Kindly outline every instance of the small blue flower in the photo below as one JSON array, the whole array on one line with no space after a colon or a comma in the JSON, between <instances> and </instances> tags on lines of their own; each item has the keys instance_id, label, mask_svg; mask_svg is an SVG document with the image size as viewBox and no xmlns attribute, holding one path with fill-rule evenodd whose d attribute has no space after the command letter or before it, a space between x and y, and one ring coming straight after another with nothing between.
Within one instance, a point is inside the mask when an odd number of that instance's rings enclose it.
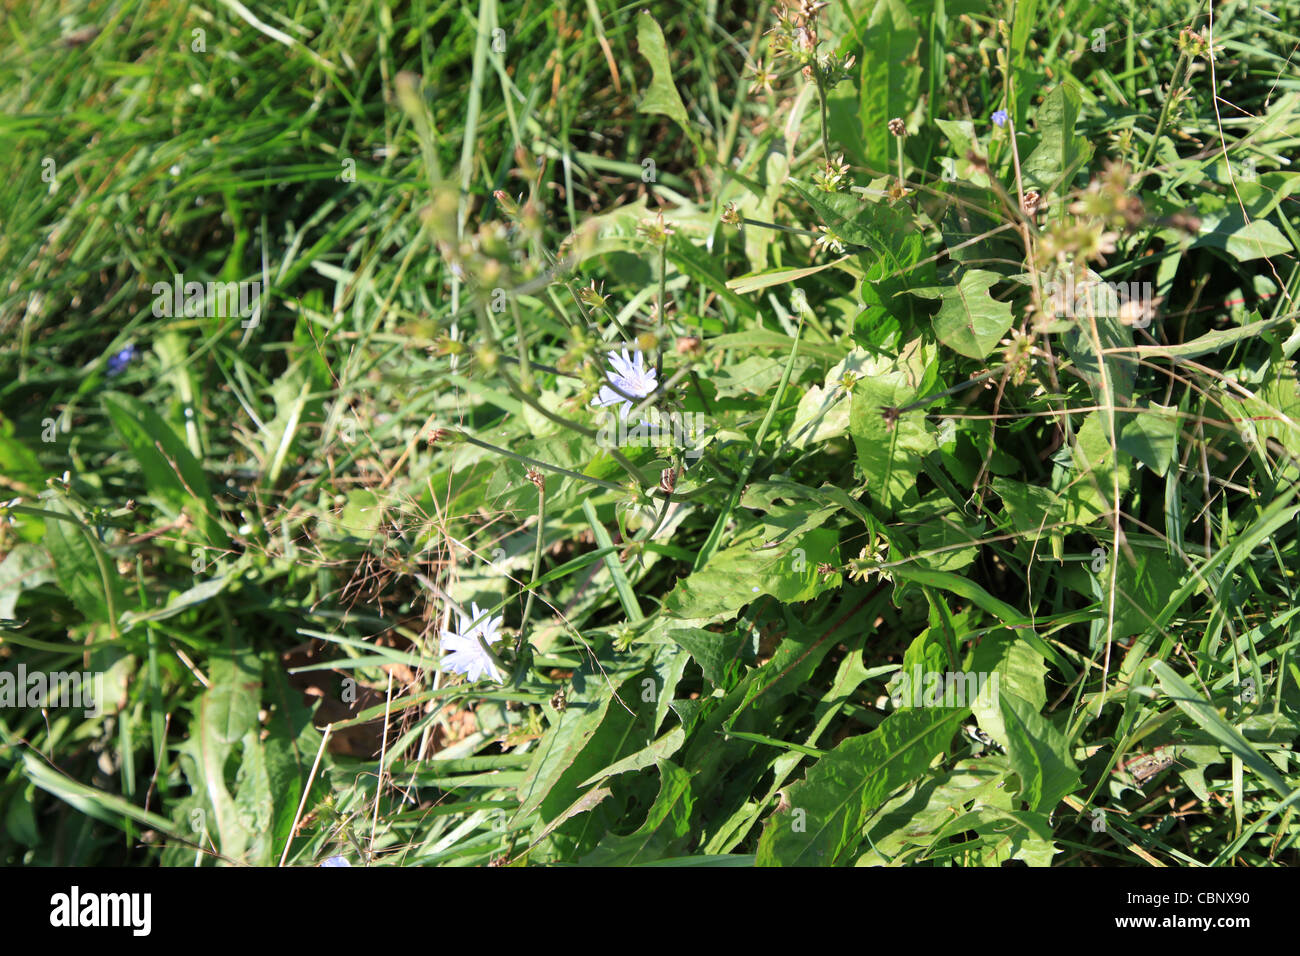
<instances>
[{"instance_id":1,"label":"small blue flower","mask_svg":"<svg viewBox=\"0 0 1300 956\"><path fill-rule=\"evenodd\" d=\"M1004 126L1008 119L1008 115L1007 111L1001 109L994 112L991 117L994 124L1000 128Z\"/></svg>"},{"instance_id":2,"label":"small blue flower","mask_svg":"<svg viewBox=\"0 0 1300 956\"><path fill-rule=\"evenodd\" d=\"M136 356L136 347L131 343L109 358L107 365L109 375L114 376L122 372Z\"/></svg>"},{"instance_id":3,"label":"small blue flower","mask_svg":"<svg viewBox=\"0 0 1300 956\"><path fill-rule=\"evenodd\" d=\"M590 404L597 407L619 406L620 418L625 419L634 406L624 395L642 399L652 394L658 386L655 369L646 367L642 351L637 349L633 357L623 348L621 358L616 351L606 354L612 370L606 372L606 381L619 389L623 394L615 391L607 385L602 385L600 391Z\"/></svg>"},{"instance_id":4,"label":"small blue flower","mask_svg":"<svg viewBox=\"0 0 1300 956\"><path fill-rule=\"evenodd\" d=\"M446 663L440 663L440 669L464 674L471 683L487 677L498 683L504 682L491 657L477 641L481 635L485 644L491 645L503 639L499 631L504 616L490 617L483 612L476 603L471 603L471 616L460 615L460 631L441 630L441 652Z\"/></svg>"},{"instance_id":5,"label":"small blue flower","mask_svg":"<svg viewBox=\"0 0 1300 956\"><path fill-rule=\"evenodd\" d=\"M320 867L350 867L350 864L346 858L340 855L336 855L327 859L320 864Z\"/></svg>"}]
</instances>

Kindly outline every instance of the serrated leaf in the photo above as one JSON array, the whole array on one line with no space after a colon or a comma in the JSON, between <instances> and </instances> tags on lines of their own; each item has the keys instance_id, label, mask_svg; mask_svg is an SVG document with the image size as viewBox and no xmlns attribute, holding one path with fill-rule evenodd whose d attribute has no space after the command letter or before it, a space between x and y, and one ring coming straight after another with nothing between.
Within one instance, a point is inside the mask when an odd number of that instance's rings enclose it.
<instances>
[{"instance_id":1,"label":"serrated leaf","mask_svg":"<svg viewBox=\"0 0 1300 956\"><path fill-rule=\"evenodd\" d=\"M916 54L921 41L916 22L903 0L882 0L875 4L862 37L865 54L861 60L860 97L860 115L869 166L883 170L893 157L893 137L887 125L892 118L905 117L915 108L920 88L921 67Z\"/></svg>"},{"instance_id":2,"label":"serrated leaf","mask_svg":"<svg viewBox=\"0 0 1300 956\"><path fill-rule=\"evenodd\" d=\"M512 825L520 823L550 797L553 787L569 769L600 728L615 693L629 674L592 675L588 670L583 677L584 690L571 693L565 710L557 715L557 719L538 746L535 757L518 788L521 804L512 819Z\"/></svg>"},{"instance_id":3,"label":"serrated leaf","mask_svg":"<svg viewBox=\"0 0 1300 956\"><path fill-rule=\"evenodd\" d=\"M844 241L869 249L880 259L885 277L904 273L921 258L924 238L908 212L883 202L865 202L857 196L838 192L829 193L792 181L791 185L812 206L824 225Z\"/></svg>"},{"instance_id":4,"label":"serrated leaf","mask_svg":"<svg viewBox=\"0 0 1300 956\"><path fill-rule=\"evenodd\" d=\"M824 563L839 565L838 534L830 529L818 528L787 540L779 547L761 548L764 543L760 528L752 528L736 538L732 545L714 554L705 567L680 580L664 600L664 609L673 616L683 618L708 618L727 611L733 616L741 606L765 594L787 603L806 601L838 584L838 576L824 577L817 573L817 565Z\"/></svg>"},{"instance_id":5,"label":"serrated leaf","mask_svg":"<svg viewBox=\"0 0 1300 956\"><path fill-rule=\"evenodd\" d=\"M854 442L859 470L867 481L868 491L881 506L891 509L915 492L916 481L924 457L937 448L934 430L927 420L923 409L917 408L898 414L891 422L886 411L910 404L917 398L923 366L919 361L919 353L913 353L913 362L896 364L892 369L882 368L855 384L850 414L850 429Z\"/></svg>"},{"instance_id":6,"label":"serrated leaf","mask_svg":"<svg viewBox=\"0 0 1300 956\"><path fill-rule=\"evenodd\" d=\"M885 865L908 846L929 847L940 841L956 813L970 805L983 803L1009 775L1004 759L1000 762L994 758L960 762L954 770L925 777L889 800L874 817L870 832L869 849L855 861L857 866ZM894 860L896 865L907 861Z\"/></svg>"},{"instance_id":7,"label":"serrated leaf","mask_svg":"<svg viewBox=\"0 0 1300 956\"><path fill-rule=\"evenodd\" d=\"M756 865L842 865L852 858L863 840L863 829L871 813L885 802L892 792L926 772L934 758L946 750L961 720L970 712L965 708L923 708L892 713L873 732L847 739L811 766L804 780L791 786L786 793L790 809L771 818L763 831L756 855Z\"/></svg>"},{"instance_id":8,"label":"serrated leaf","mask_svg":"<svg viewBox=\"0 0 1300 956\"><path fill-rule=\"evenodd\" d=\"M595 849L579 860L579 866L624 866L651 861L674 854L689 832L691 811L693 803L690 786L690 773L665 760L659 764L661 780L660 792L649 811L645 823L633 833L625 836L608 835L602 839Z\"/></svg>"},{"instance_id":9,"label":"serrated leaf","mask_svg":"<svg viewBox=\"0 0 1300 956\"><path fill-rule=\"evenodd\" d=\"M1079 95L1071 88L1063 84L1051 90L1035 112L1034 119L1041 137L1039 143L1022 164L1022 176L1027 188L1031 186L1045 193L1060 187L1068 187L1073 177L1088 161L1092 155L1094 147L1088 140L1075 134L1075 127L1080 111Z\"/></svg>"},{"instance_id":10,"label":"serrated leaf","mask_svg":"<svg viewBox=\"0 0 1300 956\"><path fill-rule=\"evenodd\" d=\"M676 121L689 136L694 136L685 107L673 81L667 46L661 27L647 10L642 10L637 17L637 44L640 54L651 64L652 80L638 105L638 112L663 114Z\"/></svg>"},{"instance_id":11,"label":"serrated leaf","mask_svg":"<svg viewBox=\"0 0 1300 956\"><path fill-rule=\"evenodd\" d=\"M1009 762L1021 781L1020 797L1028 803L1031 810L1048 812L1056 806L1064 796L1079 785L1080 774L1069 753L1069 746L1064 736L1028 702L1005 690L1000 690L999 702L1006 734L1005 741Z\"/></svg>"},{"instance_id":12,"label":"serrated leaf","mask_svg":"<svg viewBox=\"0 0 1300 956\"><path fill-rule=\"evenodd\" d=\"M965 272L956 285L910 290L912 294L942 301L939 310L932 320L937 338L950 348L965 356L982 360L994 350L1013 322L1010 302L997 301L988 291L1004 277L986 270L973 269Z\"/></svg>"},{"instance_id":13,"label":"serrated leaf","mask_svg":"<svg viewBox=\"0 0 1300 956\"><path fill-rule=\"evenodd\" d=\"M646 768L666 760L680 750L685 740L685 730L679 725L642 749L604 768L580 783L578 787L585 787L617 775Z\"/></svg>"},{"instance_id":14,"label":"serrated leaf","mask_svg":"<svg viewBox=\"0 0 1300 956\"><path fill-rule=\"evenodd\" d=\"M667 628L666 635L685 650L699 665L705 677L716 686L724 685L726 670L736 658L743 643L743 635L734 631L719 633L698 628Z\"/></svg>"}]
</instances>

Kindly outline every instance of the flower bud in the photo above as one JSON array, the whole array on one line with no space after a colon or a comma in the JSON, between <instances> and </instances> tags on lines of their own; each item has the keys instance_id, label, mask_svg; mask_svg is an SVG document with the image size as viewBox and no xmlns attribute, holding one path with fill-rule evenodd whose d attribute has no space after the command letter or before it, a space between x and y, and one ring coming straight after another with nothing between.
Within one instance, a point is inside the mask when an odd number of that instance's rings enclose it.
<instances>
[{"instance_id":1,"label":"flower bud","mask_svg":"<svg viewBox=\"0 0 1300 956\"><path fill-rule=\"evenodd\" d=\"M519 214L519 205L503 190L496 190L493 194L498 204L506 215L514 219Z\"/></svg>"}]
</instances>

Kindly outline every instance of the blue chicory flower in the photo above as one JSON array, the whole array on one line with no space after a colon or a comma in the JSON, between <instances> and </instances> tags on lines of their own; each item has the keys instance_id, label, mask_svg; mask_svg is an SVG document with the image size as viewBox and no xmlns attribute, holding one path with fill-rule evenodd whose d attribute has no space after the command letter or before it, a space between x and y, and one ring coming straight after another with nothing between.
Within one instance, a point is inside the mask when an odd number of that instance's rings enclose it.
<instances>
[{"instance_id":1,"label":"blue chicory flower","mask_svg":"<svg viewBox=\"0 0 1300 956\"><path fill-rule=\"evenodd\" d=\"M643 352L637 349L632 357L625 348L621 356L615 352L609 352L607 358L613 370L606 371L606 379L625 394L640 399L651 395L657 387L656 369L646 367ZM597 396L590 404L595 407L618 406L620 417L625 419L633 407L633 403L608 386L603 384Z\"/></svg>"},{"instance_id":2,"label":"blue chicory flower","mask_svg":"<svg viewBox=\"0 0 1300 956\"><path fill-rule=\"evenodd\" d=\"M133 344L129 344L118 352L109 358L107 365L108 375L114 376L122 372L136 356L136 349Z\"/></svg>"},{"instance_id":3,"label":"blue chicory flower","mask_svg":"<svg viewBox=\"0 0 1300 956\"><path fill-rule=\"evenodd\" d=\"M470 616L460 615L460 631L442 630L440 669L464 674L471 683L487 677L498 683L504 683L490 655L484 651L477 638L481 635L486 644L491 645L503 639L499 629L503 621L503 616L489 617L473 602Z\"/></svg>"}]
</instances>

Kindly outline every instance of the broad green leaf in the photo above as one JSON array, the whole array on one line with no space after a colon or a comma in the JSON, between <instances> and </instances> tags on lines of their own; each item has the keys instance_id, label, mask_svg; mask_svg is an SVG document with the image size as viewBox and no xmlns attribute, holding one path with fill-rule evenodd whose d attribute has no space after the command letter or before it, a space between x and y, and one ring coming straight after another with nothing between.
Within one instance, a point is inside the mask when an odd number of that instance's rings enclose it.
<instances>
[{"instance_id":1,"label":"broad green leaf","mask_svg":"<svg viewBox=\"0 0 1300 956\"><path fill-rule=\"evenodd\" d=\"M270 705L265 726L268 736L262 743L268 781L273 802L272 850L281 850L291 838L291 827L320 744L321 734L313 725L311 711L303 704L301 693L290 685L285 675L281 661L275 655L264 653L262 657L263 675L266 682L266 701ZM318 773L313 789L323 787L322 778ZM324 767L328 768L330 758L326 755Z\"/></svg>"},{"instance_id":2,"label":"broad green leaf","mask_svg":"<svg viewBox=\"0 0 1300 956\"><path fill-rule=\"evenodd\" d=\"M908 269L921 259L923 240L921 231L905 208L891 205L886 202L865 202L857 196L839 192L829 193L792 181L791 185L814 209L826 227L846 242L869 249L881 263L883 277L906 276Z\"/></svg>"},{"instance_id":3,"label":"broad green leaf","mask_svg":"<svg viewBox=\"0 0 1300 956\"><path fill-rule=\"evenodd\" d=\"M851 394L842 387L846 373L851 373L855 379L864 375L870 361L870 355L863 349L855 349L827 372L822 386L812 385L800 400L790 431L794 447L801 448L845 434L848 430L851 406Z\"/></svg>"},{"instance_id":4,"label":"broad green leaf","mask_svg":"<svg viewBox=\"0 0 1300 956\"><path fill-rule=\"evenodd\" d=\"M1029 39L1035 29L1041 25L1038 15L1039 0L1016 0L1013 4L1013 13L1011 33L1011 59L1018 76L1024 64L1024 57Z\"/></svg>"},{"instance_id":5,"label":"broad green leaf","mask_svg":"<svg viewBox=\"0 0 1300 956\"><path fill-rule=\"evenodd\" d=\"M872 732L847 739L810 768L805 779L787 789L788 809L772 817L761 835L755 865L843 865L852 859L863 840L865 825L871 814L897 789L926 772L935 757L946 751L961 721L970 711L964 708L925 708L893 712Z\"/></svg>"},{"instance_id":6,"label":"broad green leaf","mask_svg":"<svg viewBox=\"0 0 1300 956\"><path fill-rule=\"evenodd\" d=\"M665 760L659 763L661 782L659 795L650 809L645 823L633 833L625 836L609 835L603 838L595 849L581 859L578 864L586 866L624 866L650 862L673 854L680 849L689 832L693 799L690 786L690 773Z\"/></svg>"},{"instance_id":7,"label":"broad green leaf","mask_svg":"<svg viewBox=\"0 0 1300 956\"><path fill-rule=\"evenodd\" d=\"M838 536L833 530L819 528L787 540L782 546L763 548L764 538L760 528L752 528L732 541L732 545L717 552L704 568L680 580L664 600L664 609L674 616L682 618L707 618L722 613L736 614L741 606L765 594L787 603L806 601L837 584L838 576L825 578L816 571L821 563L839 565Z\"/></svg>"},{"instance_id":8,"label":"broad green leaf","mask_svg":"<svg viewBox=\"0 0 1300 956\"><path fill-rule=\"evenodd\" d=\"M274 797L263 745L258 738L258 730L249 730L241 742L241 756L235 782L234 811L249 834L249 845L246 851L248 862L254 865L266 866L274 862L274 846L271 839L274 811Z\"/></svg>"},{"instance_id":9,"label":"broad green leaf","mask_svg":"<svg viewBox=\"0 0 1300 956\"><path fill-rule=\"evenodd\" d=\"M638 112L663 114L671 118L694 140L695 136L685 107L673 81L667 46L661 27L646 9L637 16L637 44L640 54L650 63L653 77L638 106Z\"/></svg>"},{"instance_id":10,"label":"broad green leaf","mask_svg":"<svg viewBox=\"0 0 1300 956\"><path fill-rule=\"evenodd\" d=\"M918 505L900 512L898 516L901 521L912 523L916 542L915 560L921 567L944 571L959 571L969 566L978 556L978 543L984 532L984 522L978 518L965 519L954 507L928 499Z\"/></svg>"},{"instance_id":11,"label":"broad green leaf","mask_svg":"<svg viewBox=\"0 0 1300 956\"><path fill-rule=\"evenodd\" d=\"M67 504L57 497L45 500L45 511L63 518L45 517L46 532L44 543L49 552L58 585L89 622L106 622L112 630L116 629L115 615L120 612L124 604L122 579L111 566L101 543L92 537L94 532L82 522Z\"/></svg>"},{"instance_id":12,"label":"broad green leaf","mask_svg":"<svg viewBox=\"0 0 1300 956\"><path fill-rule=\"evenodd\" d=\"M685 731L681 726L677 726L644 748L604 768L580 783L578 787L586 787L611 777L634 771L641 770L666 760L680 750L685 740Z\"/></svg>"},{"instance_id":13,"label":"broad green leaf","mask_svg":"<svg viewBox=\"0 0 1300 956\"><path fill-rule=\"evenodd\" d=\"M1176 591L1182 576L1181 568L1173 564L1167 550L1140 548L1120 552L1119 565L1115 570L1116 588L1115 614L1112 639L1126 639L1130 636L1145 633L1151 626L1154 619L1164 610L1168 596ZM1109 581L1109 574L1098 575L1099 591L1104 597L1104 584Z\"/></svg>"},{"instance_id":14,"label":"broad green leaf","mask_svg":"<svg viewBox=\"0 0 1300 956\"><path fill-rule=\"evenodd\" d=\"M611 788L601 787L596 787L579 796L576 800L542 827L534 839L534 843L540 842L564 824L574 818L591 812L606 799L613 795Z\"/></svg>"},{"instance_id":15,"label":"broad green leaf","mask_svg":"<svg viewBox=\"0 0 1300 956\"><path fill-rule=\"evenodd\" d=\"M984 759L960 762L953 771L931 774L885 802L872 821L867 851L856 860L856 866L887 866L891 860L898 866L909 861L896 858L909 847L927 848L940 842L946 833L945 826L953 820L954 813L987 800L1007 778L1009 772L1003 761Z\"/></svg>"},{"instance_id":16,"label":"broad green leaf","mask_svg":"<svg viewBox=\"0 0 1300 956\"><path fill-rule=\"evenodd\" d=\"M1168 471L1175 454L1180 423L1177 409L1153 403L1141 412L1124 416L1119 442L1120 450L1135 457L1158 475L1164 476Z\"/></svg>"},{"instance_id":17,"label":"broad green leaf","mask_svg":"<svg viewBox=\"0 0 1300 956\"><path fill-rule=\"evenodd\" d=\"M1256 219L1248 223L1244 222L1238 209L1236 214L1213 226L1203 226L1208 232L1203 233L1195 245L1223 249L1231 259L1239 263L1292 253L1293 245L1272 222L1266 219Z\"/></svg>"},{"instance_id":18,"label":"broad green leaf","mask_svg":"<svg viewBox=\"0 0 1300 956\"><path fill-rule=\"evenodd\" d=\"M143 471L149 493L162 500L177 512L187 508L208 543L216 547L226 548L228 540L215 515L213 499L205 472L180 435L151 408L133 397L118 393L106 393L102 399L102 404L112 423Z\"/></svg>"},{"instance_id":19,"label":"broad green leaf","mask_svg":"<svg viewBox=\"0 0 1300 956\"><path fill-rule=\"evenodd\" d=\"M669 713L675 696L677 686L681 681L691 658L690 654L678 644L666 641L654 652L651 664L654 674L656 703L654 717L650 727L651 734L658 733ZM666 620L661 615L658 620ZM670 756L671 752L663 755Z\"/></svg>"},{"instance_id":20,"label":"broad green leaf","mask_svg":"<svg viewBox=\"0 0 1300 956\"><path fill-rule=\"evenodd\" d=\"M21 490L24 485L34 489L42 485L46 473L36 455L16 436L14 423L0 413L0 474L4 475L8 482L7 489ZM47 438L56 441L65 441L64 434L69 430L66 416L59 419L44 419L42 423L42 444Z\"/></svg>"},{"instance_id":21,"label":"broad green leaf","mask_svg":"<svg viewBox=\"0 0 1300 956\"><path fill-rule=\"evenodd\" d=\"M0 620L15 619L17 603L24 591L56 579L54 563L46 550L35 544L24 542L18 544L0 563Z\"/></svg>"},{"instance_id":22,"label":"broad green leaf","mask_svg":"<svg viewBox=\"0 0 1300 956\"><path fill-rule=\"evenodd\" d=\"M921 39L916 22L904 0L880 0L874 7L862 37L864 54L861 58L860 91L860 115L868 166L882 171L894 161L894 137L888 132L888 122L894 118L906 118L915 109L919 95L922 69L917 54Z\"/></svg>"},{"instance_id":23,"label":"broad green leaf","mask_svg":"<svg viewBox=\"0 0 1300 956\"><path fill-rule=\"evenodd\" d=\"M881 507L891 510L916 492L916 478L920 472L922 459L937 448L935 431L920 407L899 414L896 410L917 400L924 364L920 350L909 350L911 361L876 369L855 384L850 415L850 429L856 450L858 469L867 481L868 491Z\"/></svg>"},{"instance_id":24,"label":"broad green leaf","mask_svg":"<svg viewBox=\"0 0 1300 956\"><path fill-rule=\"evenodd\" d=\"M1072 678L1076 672L1072 665L1048 645L1034 630L1029 617L989 593L975 581L954 573L920 568L908 563L901 563L891 567L891 572L896 579L903 579L942 589L966 598L990 613L1009 626L1016 628L1019 636L1030 643L1032 647Z\"/></svg>"},{"instance_id":25,"label":"broad green leaf","mask_svg":"<svg viewBox=\"0 0 1300 956\"><path fill-rule=\"evenodd\" d=\"M763 396L769 397L780 381L787 363L784 358L754 355L725 366L710 374L710 381L715 386L719 398L726 398ZM797 380L813 360L805 356L796 359L792 367L792 380Z\"/></svg>"},{"instance_id":26,"label":"broad green leaf","mask_svg":"<svg viewBox=\"0 0 1300 956\"><path fill-rule=\"evenodd\" d=\"M213 841L220 853L236 861L242 861L260 839L259 832L249 811L253 795L246 796L242 807L231 793L227 773L230 756L240 742L253 747L257 746L258 711L261 705L261 671L258 659L240 643L230 642L224 652L214 657L209 666L210 688L196 701L197 727L181 750L190 760L182 763L193 786L201 793L211 814L203 819L201 839ZM257 761L261 757L240 746L241 759L236 765L241 771L246 761ZM255 776L263 775L254 769Z\"/></svg>"},{"instance_id":27,"label":"broad green leaf","mask_svg":"<svg viewBox=\"0 0 1300 956\"><path fill-rule=\"evenodd\" d=\"M1136 366L1129 355L1133 347L1133 329L1121 321L1118 308L1112 298L1114 294L1097 273L1087 270L1084 279L1077 283L1053 275L1042 287L1049 301L1071 303L1076 314L1059 338L1083 379L1090 385L1095 404L1102 407L1130 407ZM1109 436L1109 416L1103 422Z\"/></svg>"},{"instance_id":28,"label":"broad green leaf","mask_svg":"<svg viewBox=\"0 0 1300 956\"><path fill-rule=\"evenodd\" d=\"M202 703L203 733L215 744L228 746L236 744L259 723L257 717L261 702L261 664L253 653L237 643L231 652L217 654L211 660L208 671L210 686L203 696Z\"/></svg>"},{"instance_id":29,"label":"broad green leaf","mask_svg":"<svg viewBox=\"0 0 1300 956\"><path fill-rule=\"evenodd\" d=\"M518 788L521 804L512 819L512 824L520 823L550 797L553 787L569 769L600 728L615 693L630 674L626 671L620 674L592 674L589 668L583 668L582 689L571 693L564 711L555 715L553 724L536 749L534 759Z\"/></svg>"},{"instance_id":30,"label":"broad green leaf","mask_svg":"<svg viewBox=\"0 0 1300 956\"><path fill-rule=\"evenodd\" d=\"M977 673L997 674L999 694L1008 693L1025 702L1037 713L1046 705L1045 677L1047 669L1042 654L1028 642L1019 638L1015 630L999 628L983 636L970 656L969 669ZM999 699L990 699L991 695L980 695L971 706L981 729L1005 746L1007 733Z\"/></svg>"},{"instance_id":31,"label":"broad green leaf","mask_svg":"<svg viewBox=\"0 0 1300 956\"><path fill-rule=\"evenodd\" d=\"M956 285L910 290L912 294L942 301L939 310L932 320L936 335L941 342L964 356L982 360L994 350L1013 322L1010 302L1000 301L992 297L989 290L1004 278L998 274L985 270L973 269L965 272Z\"/></svg>"},{"instance_id":32,"label":"broad green leaf","mask_svg":"<svg viewBox=\"0 0 1300 956\"><path fill-rule=\"evenodd\" d=\"M1064 493L1002 477L994 477L991 483L993 490L1002 499L1005 515L1010 519L1011 525L1018 533L1029 536L1031 540L1050 534L1052 525L1063 520L1065 513Z\"/></svg>"},{"instance_id":33,"label":"broad green leaf","mask_svg":"<svg viewBox=\"0 0 1300 956\"><path fill-rule=\"evenodd\" d=\"M716 686L724 685L726 671L737 658L744 639L743 635L734 631L719 633L695 627L672 627L665 630L666 635L688 652L700 667L705 677Z\"/></svg>"},{"instance_id":34,"label":"broad green leaf","mask_svg":"<svg viewBox=\"0 0 1300 956\"><path fill-rule=\"evenodd\" d=\"M1111 447L1108 425L1109 419L1104 410L1089 414L1075 434L1075 440L1071 453L1074 468L1071 483L1066 496L1071 506L1069 521L1086 523L1104 518L1120 505L1129 487L1130 470L1126 460L1122 459L1117 467L1115 449ZM1121 502L1114 501L1117 486Z\"/></svg>"},{"instance_id":35,"label":"broad green leaf","mask_svg":"<svg viewBox=\"0 0 1300 956\"><path fill-rule=\"evenodd\" d=\"M973 121L967 120L953 120L936 117L935 124L949 141L949 155L941 158L940 163L947 168L946 177L955 181L948 187L955 190L957 182L970 183L982 188L970 194L985 201L992 196L989 187L987 173L975 166L967 157L978 143ZM948 209L948 215L974 211L964 204L955 203ZM994 203L986 201L982 204L993 209ZM976 233L967 229L968 235L961 238L969 238ZM981 215L980 219L992 222L991 218ZM962 258L959 254L953 253L954 260ZM945 234L949 230L945 224Z\"/></svg>"},{"instance_id":36,"label":"broad green leaf","mask_svg":"<svg viewBox=\"0 0 1300 956\"><path fill-rule=\"evenodd\" d=\"M1094 147L1088 140L1074 133L1080 109L1079 95L1070 87L1062 83L1049 92L1033 116L1041 138L1038 145L1022 163L1022 176L1027 188L1036 188L1045 194L1059 187L1068 188L1074 176L1091 158Z\"/></svg>"},{"instance_id":37,"label":"broad green leaf","mask_svg":"<svg viewBox=\"0 0 1300 956\"><path fill-rule=\"evenodd\" d=\"M1028 803L1031 810L1049 812L1080 783L1080 774L1071 757L1067 740L1050 722L1040 715L1034 705L1003 689L999 701L1006 735L1005 740L1009 762L1021 781L1020 797Z\"/></svg>"}]
</instances>

